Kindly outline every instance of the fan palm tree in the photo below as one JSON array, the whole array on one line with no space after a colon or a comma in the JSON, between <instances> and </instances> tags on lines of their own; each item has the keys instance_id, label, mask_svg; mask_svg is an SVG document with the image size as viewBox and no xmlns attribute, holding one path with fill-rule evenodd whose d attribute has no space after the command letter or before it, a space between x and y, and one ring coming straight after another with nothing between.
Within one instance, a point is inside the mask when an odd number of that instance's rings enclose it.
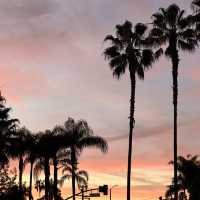
<instances>
[{"instance_id":1,"label":"fan palm tree","mask_svg":"<svg viewBox=\"0 0 200 200\"><path fill-rule=\"evenodd\" d=\"M84 148L92 147L96 147L100 149L103 153L106 153L108 148L107 143L102 137L97 136L93 135L93 131L85 120L80 120L76 122L73 118L69 118L68 119L64 124L64 126L56 127L61 129L60 130L67 139L71 138L70 141L70 148L71 154L70 156L72 172L72 188L73 200L75 200L76 186L75 188L76 177L75 170L76 172L77 159L80 154Z\"/></svg>"},{"instance_id":2,"label":"fan palm tree","mask_svg":"<svg viewBox=\"0 0 200 200\"><path fill-rule=\"evenodd\" d=\"M109 62L110 67L113 72L113 76L119 79L126 71L128 68L129 72L131 85L130 109L129 124L129 136L128 155L128 159L127 182L127 200L130 200L131 184L131 169L132 151L132 147L133 129L135 125L135 119L134 115L135 111L135 99L136 79L136 75L140 79L144 80L144 74L145 70L149 69L156 59L162 54L162 50L160 49L154 53L150 48L144 48L145 40L146 40L145 35L147 30L147 26L143 24L139 23L134 27L134 31L132 31L132 26L131 22L127 21L121 25L116 25L116 29L115 36L109 35L106 36L105 41L110 41L112 46L107 47L104 52L105 57Z\"/></svg>"},{"instance_id":3,"label":"fan palm tree","mask_svg":"<svg viewBox=\"0 0 200 200\"><path fill-rule=\"evenodd\" d=\"M185 16L185 11L180 9L175 3L166 8L160 8L159 11L152 15L153 23L153 27L150 33L150 40L149 38L150 43L157 47L162 45L166 46L165 55L171 59L172 65L173 90L173 101L174 111L173 115L174 119L174 186L176 190L177 186L177 115L178 93L178 78L179 56L179 51L186 51L193 52L197 44L196 36L195 32L192 28L191 23L191 16ZM175 200L179 199L177 190L175 194Z\"/></svg>"}]
</instances>

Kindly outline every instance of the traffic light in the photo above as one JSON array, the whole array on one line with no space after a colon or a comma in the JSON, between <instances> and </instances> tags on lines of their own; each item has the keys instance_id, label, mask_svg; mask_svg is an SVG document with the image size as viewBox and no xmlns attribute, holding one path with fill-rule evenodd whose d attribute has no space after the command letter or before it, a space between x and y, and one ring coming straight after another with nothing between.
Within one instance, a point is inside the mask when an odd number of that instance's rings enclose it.
<instances>
[{"instance_id":1,"label":"traffic light","mask_svg":"<svg viewBox=\"0 0 200 200\"><path fill-rule=\"evenodd\" d=\"M108 195L108 185L102 185L104 186L99 186L99 192L101 192L105 195Z\"/></svg>"}]
</instances>

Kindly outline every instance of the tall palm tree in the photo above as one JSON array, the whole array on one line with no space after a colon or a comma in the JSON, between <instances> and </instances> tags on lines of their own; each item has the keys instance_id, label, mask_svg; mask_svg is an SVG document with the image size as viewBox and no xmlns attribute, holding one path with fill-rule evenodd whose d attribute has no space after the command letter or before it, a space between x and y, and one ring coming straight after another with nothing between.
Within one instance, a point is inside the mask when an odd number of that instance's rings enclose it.
<instances>
[{"instance_id":1,"label":"tall palm tree","mask_svg":"<svg viewBox=\"0 0 200 200\"><path fill-rule=\"evenodd\" d=\"M191 23L191 16L185 16L185 11L180 9L175 3L166 8L160 8L159 11L152 15L153 23L153 27L150 34L150 41L154 46L158 46L162 45L167 46L165 52L166 56L171 59L172 65L173 90L173 101L174 111L173 115L174 119L174 182L174 186L176 191L175 196L175 200L179 199L178 198L178 191L176 190L177 186L177 115L178 93L178 75L179 59L179 51L186 51L193 52L197 46L197 42L195 32L192 28Z\"/></svg>"},{"instance_id":2,"label":"tall palm tree","mask_svg":"<svg viewBox=\"0 0 200 200\"><path fill-rule=\"evenodd\" d=\"M76 165L75 172L75 177L77 184L78 188L81 189L81 187L87 187L89 178L88 172L84 170L78 170L77 166ZM70 163L65 163L63 166L62 172L63 176L61 177L61 181L63 182L67 179L73 178L72 177L72 169L70 165L68 164Z\"/></svg>"},{"instance_id":3,"label":"tall palm tree","mask_svg":"<svg viewBox=\"0 0 200 200\"><path fill-rule=\"evenodd\" d=\"M87 122L84 120L75 121L75 120L71 118L67 118L69 119L63 124L65 125L59 127L64 136L65 136L65 134L68 139L70 135L70 147L71 155L70 159L72 170L72 188L73 200L75 200L76 189L75 184L76 186L76 177L75 170L76 172L77 159L80 154L84 148L92 147L96 147L100 149L103 153L107 152L108 146L107 147L107 143L102 137L96 136L94 135L92 130L89 126Z\"/></svg>"},{"instance_id":4,"label":"tall palm tree","mask_svg":"<svg viewBox=\"0 0 200 200\"><path fill-rule=\"evenodd\" d=\"M55 199L59 198L58 195L58 191L59 191L57 186L58 182L58 158L59 158L58 154L60 149L67 148L69 145L70 140L69 139L65 134L65 136L59 132L60 131L55 129L57 128L55 128L51 131L52 130L47 130L43 133L39 133L39 141L37 147L37 152L38 158L35 164L34 171L34 175L36 179L42 170L43 172L44 170L45 178L45 200L49 200L49 196L50 178L50 164L53 159L54 173L54 197Z\"/></svg>"},{"instance_id":5,"label":"tall palm tree","mask_svg":"<svg viewBox=\"0 0 200 200\"><path fill-rule=\"evenodd\" d=\"M34 176L37 177L39 173L43 170L45 175L45 200L49 200L50 179L50 159L52 158L52 154L50 142L51 141L52 133L50 130L47 130L43 133L39 133L39 140L37 148L38 156L39 159L36 162L34 168Z\"/></svg>"},{"instance_id":6,"label":"tall palm tree","mask_svg":"<svg viewBox=\"0 0 200 200\"><path fill-rule=\"evenodd\" d=\"M129 136L128 155L128 159L127 182L127 200L130 200L131 184L131 170L132 150L132 146L133 130L135 123L135 116L134 118L135 110L135 95L136 81L136 77L143 80L144 78L144 70L149 69L156 59L162 54L162 50L160 49L155 53L149 48L144 48L145 40L146 40L145 35L147 30L147 26L143 24L139 23L134 27L134 31L132 30L132 26L131 22L127 21L121 25L116 25L116 31L114 36L110 35L106 35L105 41L110 41L112 46L107 47L104 52L105 57L109 62L110 67L113 72L113 76L119 79L126 71L128 68L130 78L131 86L130 108L129 125Z\"/></svg>"},{"instance_id":7,"label":"tall palm tree","mask_svg":"<svg viewBox=\"0 0 200 200\"><path fill-rule=\"evenodd\" d=\"M27 146L28 144L27 151L27 156L25 160L25 163L30 163L30 170L29 187L29 200L33 199L32 198L32 183L33 171L33 167L35 162L38 158L38 154L37 150L38 146L39 138L37 134L33 135L34 134L29 134L27 137Z\"/></svg>"},{"instance_id":8,"label":"tall palm tree","mask_svg":"<svg viewBox=\"0 0 200 200\"><path fill-rule=\"evenodd\" d=\"M192 17L195 27L196 32L197 40L200 40L200 0L193 0L191 4L191 6L193 10L194 14L193 12L193 17Z\"/></svg>"},{"instance_id":9,"label":"tall palm tree","mask_svg":"<svg viewBox=\"0 0 200 200\"><path fill-rule=\"evenodd\" d=\"M15 159L17 158L19 161L18 167L19 175L19 192L22 192L23 190L23 183L22 181L23 173L25 165L25 159L24 159L26 154L28 150L28 146L27 139L29 137L30 133L30 131L24 127L17 129L16 134L14 140L12 140L12 144L10 149L9 152L11 157Z\"/></svg>"},{"instance_id":10,"label":"tall palm tree","mask_svg":"<svg viewBox=\"0 0 200 200\"><path fill-rule=\"evenodd\" d=\"M54 168L54 177L53 181L54 189L54 199L61 198L57 195L59 195L58 191L58 169L60 163L61 165L61 160L65 159L66 153L67 148L69 148L71 142L70 138L71 139L69 135L63 135L62 132L59 127L55 126L53 130L52 131L52 135L50 143L52 155L53 164Z\"/></svg>"}]
</instances>

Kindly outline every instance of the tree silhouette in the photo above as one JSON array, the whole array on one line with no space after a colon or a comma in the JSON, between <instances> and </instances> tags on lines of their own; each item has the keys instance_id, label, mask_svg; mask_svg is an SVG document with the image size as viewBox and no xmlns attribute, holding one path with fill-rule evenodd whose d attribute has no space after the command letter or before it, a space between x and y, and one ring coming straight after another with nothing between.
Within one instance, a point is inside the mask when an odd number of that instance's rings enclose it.
<instances>
[{"instance_id":1,"label":"tree silhouette","mask_svg":"<svg viewBox=\"0 0 200 200\"><path fill-rule=\"evenodd\" d=\"M6 101L4 97L1 95L1 91L0 94L0 167L2 167L9 162L9 151L12 147L11 143L12 145L13 136L15 133L15 131L19 122L19 120L10 118L10 114L11 108L7 108L5 105Z\"/></svg>"},{"instance_id":2,"label":"tree silhouette","mask_svg":"<svg viewBox=\"0 0 200 200\"><path fill-rule=\"evenodd\" d=\"M60 164L60 160L64 157L66 156L66 149L70 147L71 139L71 138L68 134L64 134L63 136L63 132L59 130L61 129L59 127L55 126L52 132L52 134L51 141L49 141L52 148L51 147L52 155L54 157L52 157L54 169L54 199L56 200L60 198L60 196L58 196L59 192L58 191L58 165Z\"/></svg>"},{"instance_id":3,"label":"tree silhouette","mask_svg":"<svg viewBox=\"0 0 200 200\"><path fill-rule=\"evenodd\" d=\"M177 187L179 194L178 193L179 199L183 198L184 199L195 200L200 198L200 193L199 189L200 183L200 161L198 160L198 156L194 156L188 155L187 157L179 156L177 162L177 167L179 174L179 175L177 178L178 182ZM168 188L166 192L166 197L174 199L175 192L174 181L172 181L172 183ZM174 160L169 163L174 164ZM187 194L189 194L189 198L187 198Z\"/></svg>"},{"instance_id":4,"label":"tree silhouette","mask_svg":"<svg viewBox=\"0 0 200 200\"><path fill-rule=\"evenodd\" d=\"M53 152L52 151L50 147L49 141L50 142L52 137L52 133L50 130L46 130L43 134L42 132L38 134L39 138L38 147L37 145L38 158L39 158L36 162L34 168L34 176L37 177L42 170L44 170L45 178L45 200L49 200L50 179L50 160L52 157Z\"/></svg>"},{"instance_id":5,"label":"tree silhouette","mask_svg":"<svg viewBox=\"0 0 200 200\"><path fill-rule=\"evenodd\" d=\"M140 79L144 80L144 74L145 70L150 68L155 61L162 53L161 49L154 53L150 48L144 48L145 40L146 40L145 35L147 30L147 26L143 24L139 23L134 27L134 33L132 30L132 26L131 22L127 21L121 25L116 25L116 29L115 36L109 35L106 36L105 41L110 41L112 45L105 49L104 53L105 57L109 62L110 67L113 72L113 76L119 79L126 71L128 67L130 77L131 85L130 111L129 122L129 135L128 158L127 183L127 200L130 200L131 184L131 168L132 150L132 146L133 130L135 123L135 119L134 115L135 111L135 97L136 79L136 75Z\"/></svg>"},{"instance_id":6,"label":"tree silhouette","mask_svg":"<svg viewBox=\"0 0 200 200\"><path fill-rule=\"evenodd\" d=\"M56 127L59 128L62 133L68 138L70 137L70 149L71 153L70 156L72 172L72 188L73 200L75 200L76 186L75 188L76 182L76 177L75 170L76 172L77 159L80 154L84 148L92 147L96 147L100 149L103 153L107 152L107 147L108 149L107 142L101 137L93 135L93 131L85 120L80 120L76 122L73 118L69 118L68 119L64 124L64 126Z\"/></svg>"},{"instance_id":7,"label":"tree silhouette","mask_svg":"<svg viewBox=\"0 0 200 200\"><path fill-rule=\"evenodd\" d=\"M22 194L23 188L23 183L22 181L24 168L25 166L25 156L28 150L28 146L29 144L27 142L27 137L30 137L30 131L24 127L17 129L16 132L15 137L13 138L11 147L9 151L11 157L19 160L18 166L19 176L19 192L21 192Z\"/></svg>"},{"instance_id":8,"label":"tree silhouette","mask_svg":"<svg viewBox=\"0 0 200 200\"><path fill-rule=\"evenodd\" d=\"M26 138L27 146L27 157L26 155L25 163L30 163L30 170L29 187L29 200L32 200L33 196L32 195L32 183L33 171L33 167L35 162L38 158L38 154L37 150L38 146L39 138L37 134L33 135L34 134L29 134L29 136L28 134Z\"/></svg>"},{"instance_id":9,"label":"tree silhouette","mask_svg":"<svg viewBox=\"0 0 200 200\"><path fill-rule=\"evenodd\" d=\"M88 172L84 170L78 170L77 163L75 167L75 173L74 171L76 181L79 189L81 189L81 187L87 187L89 178ZM67 159L66 160L65 159L63 163L62 161L62 172L63 176L61 178L61 183L64 183L65 180L68 179L72 178L72 168L71 161Z\"/></svg>"},{"instance_id":10,"label":"tree silhouette","mask_svg":"<svg viewBox=\"0 0 200 200\"><path fill-rule=\"evenodd\" d=\"M160 8L158 12L152 15L153 23L153 27L150 34L150 43L157 47L162 45L167 46L165 52L166 56L171 59L172 65L173 90L173 97L174 115L173 113L174 119L174 187L177 188L177 115L178 93L178 77L179 55L179 50L193 52L197 44L196 36L194 31L191 26L191 16L185 16L185 11L180 9L176 4L172 4L167 8ZM175 200L179 199L178 198L178 192L175 193Z\"/></svg>"}]
</instances>

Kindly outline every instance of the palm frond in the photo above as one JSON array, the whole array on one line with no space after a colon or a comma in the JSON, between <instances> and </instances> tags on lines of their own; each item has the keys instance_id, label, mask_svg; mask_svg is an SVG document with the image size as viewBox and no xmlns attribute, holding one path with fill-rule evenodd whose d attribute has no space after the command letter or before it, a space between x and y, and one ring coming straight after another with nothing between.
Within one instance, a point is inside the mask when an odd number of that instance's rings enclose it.
<instances>
[{"instance_id":1,"label":"palm frond","mask_svg":"<svg viewBox=\"0 0 200 200\"><path fill-rule=\"evenodd\" d=\"M83 186L87 186L88 181L85 179L86 178L81 176L77 176L75 177L78 185L79 189Z\"/></svg>"},{"instance_id":2,"label":"palm frond","mask_svg":"<svg viewBox=\"0 0 200 200\"><path fill-rule=\"evenodd\" d=\"M107 35L104 40L106 43L106 41L110 41L113 45L118 47L120 49L124 48L123 47L122 42L119 40L120 39L111 35Z\"/></svg>"},{"instance_id":3,"label":"palm frond","mask_svg":"<svg viewBox=\"0 0 200 200\"><path fill-rule=\"evenodd\" d=\"M154 57L156 61L157 60L163 55L163 50L164 49L160 48L154 53Z\"/></svg>"},{"instance_id":4,"label":"palm frond","mask_svg":"<svg viewBox=\"0 0 200 200\"><path fill-rule=\"evenodd\" d=\"M184 40L178 40L178 46L181 50L190 52L194 52L196 48L196 47L198 44L196 40L190 39L186 41Z\"/></svg>"},{"instance_id":5,"label":"palm frond","mask_svg":"<svg viewBox=\"0 0 200 200\"><path fill-rule=\"evenodd\" d=\"M119 49L117 46L113 46L106 48L104 52L105 59L110 59L120 56Z\"/></svg>"},{"instance_id":6,"label":"palm frond","mask_svg":"<svg viewBox=\"0 0 200 200\"><path fill-rule=\"evenodd\" d=\"M145 68L143 69L147 68L148 69L153 64L154 60L154 54L152 50L150 49L144 49L142 52L141 65Z\"/></svg>"},{"instance_id":7,"label":"palm frond","mask_svg":"<svg viewBox=\"0 0 200 200\"><path fill-rule=\"evenodd\" d=\"M81 138L78 144L79 149L82 149L86 147L95 147L99 149L104 153L106 153L108 150L108 145L106 141L106 140L101 137L97 136L89 136Z\"/></svg>"},{"instance_id":8,"label":"palm frond","mask_svg":"<svg viewBox=\"0 0 200 200\"><path fill-rule=\"evenodd\" d=\"M88 172L84 170L81 170L77 172L77 175L80 176L84 177L87 181L89 180L89 176Z\"/></svg>"},{"instance_id":9,"label":"palm frond","mask_svg":"<svg viewBox=\"0 0 200 200\"><path fill-rule=\"evenodd\" d=\"M143 36L148 28L147 25L146 25L142 23L137 23L134 28L134 31L137 35L142 36Z\"/></svg>"},{"instance_id":10,"label":"palm frond","mask_svg":"<svg viewBox=\"0 0 200 200\"><path fill-rule=\"evenodd\" d=\"M140 80L144 80L144 68L142 66L138 66L136 73L138 77Z\"/></svg>"},{"instance_id":11,"label":"palm frond","mask_svg":"<svg viewBox=\"0 0 200 200\"><path fill-rule=\"evenodd\" d=\"M189 38L195 38L196 35L195 30L191 28L187 28L187 29L179 33L179 35L182 39L186 39L187 40Z\"/></svg>"}]
</instances>

